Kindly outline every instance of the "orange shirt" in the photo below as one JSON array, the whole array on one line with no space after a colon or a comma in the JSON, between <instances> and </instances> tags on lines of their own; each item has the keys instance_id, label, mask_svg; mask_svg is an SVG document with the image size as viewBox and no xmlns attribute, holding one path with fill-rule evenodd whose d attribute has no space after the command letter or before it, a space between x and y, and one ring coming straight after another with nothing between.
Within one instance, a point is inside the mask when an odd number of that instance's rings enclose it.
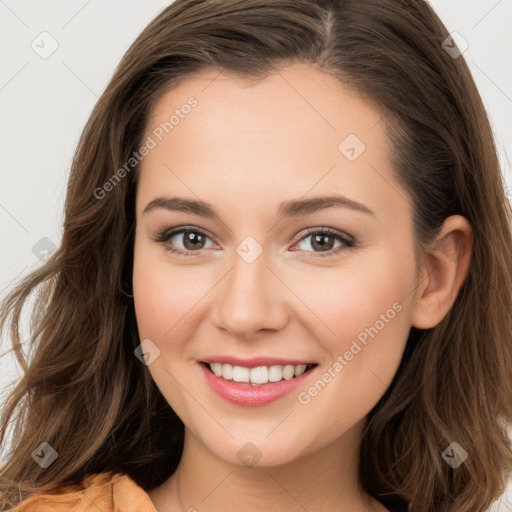
<instances>
[{"instance_id":1,"label":"orange shirt","mask_svg":"<svg viewBox=\"0 0 512 512\"><path fill-rule=\"evenodd\" d=\"M26 499L8 512L139 512L157 512L148 494L127 475L120 473L97 473L85 478L81 484L75 485L61 486L50 494L42 490Z\"/></svg>"}]
</instances>

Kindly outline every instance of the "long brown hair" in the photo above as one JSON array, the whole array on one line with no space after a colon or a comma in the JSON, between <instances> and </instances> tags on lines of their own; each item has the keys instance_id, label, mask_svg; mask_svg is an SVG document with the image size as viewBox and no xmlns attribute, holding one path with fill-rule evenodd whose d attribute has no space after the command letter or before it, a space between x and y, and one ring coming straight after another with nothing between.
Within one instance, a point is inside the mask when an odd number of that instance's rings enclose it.
<instances>
[{"instance_id":1,"label":"long brown hair","mask_svg":"<svg viewBox=\"0 0 512 512\"><path fill-rule=\"evenodd\" d=\"M482 101L463 57L455 58L442 48L449 32L425 0L176 0L150 23L127 51L87 122L74 156L67 190L63 236L59 248L43 266L21 280L3 302L0 327L4 333L8 324L13 348L25 374L10 391L2 417L1 440L4 446L10 432L13 446L0 473L0 507L10 507L40 488L79 482L92 473L111 471L127 473L147 491L165 481L177 467L183 446L183 424L161 395L146 368L133 354L139 341L131 289L137 165L114 182L105 198L98 193L140 146L151 108L165 92L194 73L206 69L231 72L240 77L259 79L283 65L301 61L331 73L381 110L396 176L413 203L415 234L419 248L433 239L448 215L465 215L474 230L474 250L469 274L449 314L431 330L411 329L402 363L389 389L370 413L362 441L359 476L366 491L386 504L408 502L411 512L483 511L503 493L512 467L512 453L507 431L512 421L512 261L511 211L505 193L493 136ZM45 470L35 463L30 454L42 442L48 442L58 453L58 459ZM468 458L457 470L445 463L440 454L455 440L468 452ZM33 293L35 298L28 342L23 345L20 325L23 306ZM32 355L29 362L22 350L28 346Z\"/></svg>"}]
</instances>

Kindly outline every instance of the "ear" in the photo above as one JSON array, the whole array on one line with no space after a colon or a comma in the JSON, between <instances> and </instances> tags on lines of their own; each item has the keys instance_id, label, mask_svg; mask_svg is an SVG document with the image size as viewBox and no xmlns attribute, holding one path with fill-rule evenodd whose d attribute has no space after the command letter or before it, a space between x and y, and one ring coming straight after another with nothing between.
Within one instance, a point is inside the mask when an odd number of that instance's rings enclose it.
<instances>
[{"instance_id":1,"label":"ear","mask_svg":"<svg viewBox=\"0 0 512 512\"><path fill-rule=\"evenodd\" d=\"M411 325L420 329L428 329L437 325L444 318L451 308L468 273L472 254L474 237L472 227L464 216L454 215L446 219L439 234L426 251L420 270L418 278L418 285L411 314Z\"/></svg>"}]
</instances>

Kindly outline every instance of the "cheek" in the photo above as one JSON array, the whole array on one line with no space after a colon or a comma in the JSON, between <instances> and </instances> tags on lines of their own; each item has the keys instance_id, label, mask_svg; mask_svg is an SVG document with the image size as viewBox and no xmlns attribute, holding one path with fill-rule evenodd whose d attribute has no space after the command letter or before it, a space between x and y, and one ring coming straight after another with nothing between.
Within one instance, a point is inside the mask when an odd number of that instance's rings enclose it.
<instances>
[{"instance_id":1,"label":"cheek","mask_svg":"<svg viewBox=\"0 0 512 512\"><path fill-rule=\"evenodd\" d=\"M402 357L410 327L410 310L415 277L413 257L401 259L392 254L380 253L377 260L371 262L360 260L356 264L337 269L317 269L318 279L311 276L300 280L294 290L298 296L306 298L307 307L316 315L307 314L310 319L308 328L327 351L332 362L338 361L343 367L335 374L344 375L337 382L349 379L351 385L357 385L363 388L380 379L386 386L390 383Z\"/></svg>"},{"instance_id":2,"label":"cheek","mask_svg":"<svg viewBox=\"0 0 512 512\"><path fill-rule=\"evenodd\" d=\"M187 264L183 265L171 264L169 256L161 246L136 236L134 249L133 286L134 302L138 326L141 336L154 337L162 341L171 337L176 337L176 334L184 329L190 317L194 315L194 306L208 291L211 286L206 278L208 274L200 271L200 267Z\"/></svg>"},{"instance_id":3,"label":"cheek","mask_svg":"<svg viewBox=\"0 0 512 512\"><path fill-rule=\"evenodd\" d=\"M294 290L312 312L318 314L315 330L318 334L323 333L322 338L341 340L347 336L355 336L366 327L373 324L380 319L380 315L390 310L388 316L394 316L393 304L399 302L403 307L410 298L414 283L414 269L412 265L393 263L391 256L387 261L383 258L371 263L362 261L354 265L325 269L319 268L310 270L306 277L296 277Z\"/></svg>"},{"instance_id":4,"label":"cheek","mask_svg":"<svg viewBox=\"0 0 512 512\"><path fill-rule=\"evenodd\" d=\"M174 270L170 265L165 265L163 251L150 247L148 243L140 242L136 240L134 251L133 284L134 304L140 337L154 339L160 342L169 334L177 320L185 315L188 301L187 297L190 292L191 286L186 286L179 268Z\"/></svg>"},{"instance_id":5,"label":"cheek","mask_svg":"<svg viewBox=\"0 0 512 512\"><path fill-rule=\"evenodd\" d=\"M414 276L414 269L381 259L379 265L340 271L330 279L326 279L323 287L315 286L315 291L308 296L308 305L322 320L311 320L309 327L318 341L329 354L328 360L324 361L324 370L309 387L300 389L297 398L311 419L317 416L324 418L321 429L325 435L340 434L352 426L356 420L365 417L388 388L397 370L404 351L410 326L409 316L410 308L410 289Z\"/></svg>"}]
</instances>

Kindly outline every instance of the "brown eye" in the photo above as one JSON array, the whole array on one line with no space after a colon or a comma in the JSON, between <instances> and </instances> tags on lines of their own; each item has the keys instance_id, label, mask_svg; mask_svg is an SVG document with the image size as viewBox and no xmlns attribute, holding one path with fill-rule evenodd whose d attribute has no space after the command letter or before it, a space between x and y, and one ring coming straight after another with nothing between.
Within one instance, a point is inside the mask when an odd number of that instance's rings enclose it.
<instances>
[{"instance_id":1,"label":"brown eye","mask_svg":"<svg viewBox=\"0 0 512 512\"><path fill-rule=\"evenodd\" d=\"M192 231L183 231L183 244L186 250L192 250L203 249L204 247L206 237L203 234ZM178 235L173 235L176 236Z\"/></svg>"},{"instance_id":2,"label":"brown eye","mask_svg":"<svg viewBox=\"0 0 512 512\"><path fill-rule=\"evenodd\" d=\"M335 241L334 237L328 235L322 234L315 234L317 235L312 235L311 244L312 247L320 251L329 250L333 248Z\"/></svg>"},{"instance_id":3,"label":"brown eye","mask_svg":"<svg viewBox=\"0 0 512 512\"><path fill-rule=\"evenodd\" d=\"M209 248L213 245L209 236L197 228L182 228L163 232L153 240L162 244L166 250L185 256L194 256L199 255L201 250ZM207 245L209 241L211 245Z\"/></svg>"},{"instance_id":4,"label":"brown eye","mask_svg":"<svg viewBox=\"0 0 512 512\"><path fill-rule=\"evenodd\" d=\"M316 254L319 256L327 256L335 254L341 250L355 246L355 242L350 238L342 233L330 228L324 228L311 231L301 238L297 245L300 250L311 253L326 253L324 254ZM307 238L311 241L306 242ZM309 248L313 248L312 252Z\"/></svg>"}]
</instances>

